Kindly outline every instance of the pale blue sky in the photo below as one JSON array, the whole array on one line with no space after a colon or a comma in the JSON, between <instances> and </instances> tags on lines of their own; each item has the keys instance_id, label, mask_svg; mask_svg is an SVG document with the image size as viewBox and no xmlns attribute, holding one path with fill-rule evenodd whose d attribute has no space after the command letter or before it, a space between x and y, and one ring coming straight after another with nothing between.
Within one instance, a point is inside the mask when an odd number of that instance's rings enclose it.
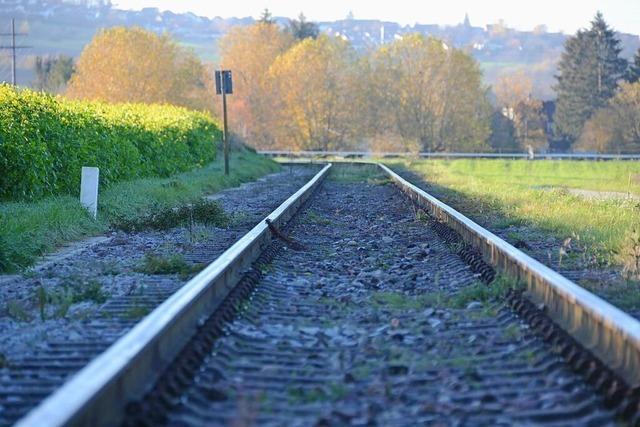
<instances>
[{"instance_id":1,"label":"pale blue sky","mask_svg":"<svg viewBox=\"0 0 640 427\"><path fill-rule=\"evenodd\" d=\"M504 19L508 26L523 30L529 30L539 24L546 24L550 31L563 31L570 34L581 28L586 27L597 10L602 11L607 21L617 30L640 35L640 0L576 0L572 1L556 0L435 0L385 0L381 1L363 0L157 0L112 0L118 7L128 9L139 9L143 7L157 7L162 10L181 12L189 11L204 16L240 17L251 16L257 17L264 8L269 8L275 16L295 17L302 11L311 20L334 20L344 18L350 10L357 19L378 19L410 24L418 23L448 25L459 23L468 12L473 25L482 26Z\"/></svg>"}]
</instances>

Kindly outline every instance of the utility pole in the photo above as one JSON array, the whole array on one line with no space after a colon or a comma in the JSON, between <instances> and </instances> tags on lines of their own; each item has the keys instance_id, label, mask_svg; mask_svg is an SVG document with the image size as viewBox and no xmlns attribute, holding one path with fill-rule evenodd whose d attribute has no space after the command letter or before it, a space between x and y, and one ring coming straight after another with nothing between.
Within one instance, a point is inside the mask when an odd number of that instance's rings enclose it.
<instances>
[{"instance_id":1,"label":"utility pole","mask_svg":"<svg viewBox=\"0 0 640 427\"><path fill-rule=\"evenodd\" d=\"M11 33L4 33L0 34L0 36L11 36L11 45L7 46L0 46L0 50L11 50L12 64L12 71L11 82L13 86L17 86L16 63L16 50L19 49L29 48L29 46L16 46L16 35L20 36L27 35L27 33L16 33L15 28L15 20L16 19L12 18L11 23Z\"/></svg>"},{"instance_id":2,"label":"utility pole","mask_svg":"<svg viewBox=\"0 0 640 427\"><path fill-rule=\"evenodd\" d=\"M11 43L12 51L12 85L16 87L16 53L15 32L15 20L16 19L12 18L11 23L12 45Z\"/></svg>"},{"instance_id":3,"label":"utility pole","mask_svg":"<svg viewBox=\"0 0 640 427\"><path fill-rule=\"evenodd\" d=\"M223 134L224 156L224 163L225 175L229 175L229 142L228 137L227 114L227 109L226 94L233 94L232 74L230 70L215 70L216 94L222 95L223 119Z\"/></svg>"}]
</instances>

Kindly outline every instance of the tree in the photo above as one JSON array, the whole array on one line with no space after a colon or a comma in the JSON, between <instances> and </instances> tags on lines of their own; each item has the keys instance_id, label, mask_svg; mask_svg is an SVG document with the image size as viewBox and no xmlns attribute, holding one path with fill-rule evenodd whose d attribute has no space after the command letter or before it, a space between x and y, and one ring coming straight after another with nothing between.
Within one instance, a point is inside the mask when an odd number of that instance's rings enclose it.
<instances>
[{"instance_id":1,"label":"tree","mask_svg":"<svg viewBox=\"0 0 640 427\"><path fill-rule=\"evenodd\" d=\"M521 70L517 71L509 74L504 74L499 77L494 86L493 90L496 96L499 107L509 109L513 109L521 102L530 97L533 91L533 80L530 75Z\"/></svg>"},{"instance_id":2,"label":"tree","mask_svg":"<svg viewBox=\"0 0 640 427\"><path fill-rule=\"evenodd\" d=\"M514 109L513 120L516 131L516 137L521 149L531 149L539 151L547 148L548 144L548 138L546 132L546 119L543 110L543 102L530 96L519 102Z\"/></svg>"},{"instance_id":3,"label":"tree","mask_svg":"<svg viewBox=\"0 0 640 427\"><path fill-rule=\"evenodd\" d=\"M475 151L488 148L486 143L490 130L490 107L488 103L480 69L476 61L463 51L448 46L438 39L425 37L419 34L413 34L382 47L373 54L371 61L371 82L366 90L370 95L369 105L374 106L375 120L381 122L378 129L397 133L410 144L415 141L426 151L470 150Z\"/></svg>"},{"instance_id":4,"label":"tree","mask_svg":"<svg viewBox=\"0 0 640 427\"><path fill-rule=\"evenodd\" d=\"M270 70L270 75L278 90L280 97L273 100L274 110L278 111L278 119L271 129L277 133L277 140L286 147L297 149L332 150L346 147L352 134L353 118L353 104L351 103L355 76L355 53L349 44L341 39L322 35L316 39L308 38L300 42L276 59Z\"/></svg>"},{"instance_id":5,"label":"tree","mask_svg":"<svg viewBox=\"0 0 640 427\"><path fill-rule=\"evenodd\" d=\"M512 120L505 116L502 111L495 111L491 117L491 131L488 143L495 151L508 153L511 152L516 152L521 150L515 137L515 129Z\"/></svg>"},{"instance_id":6,"label":"tree","mask_svg":"<svg viewBox=\"0 0 640 427\"><path fill-rule=\"evenodd\" d=\"M520 70L514 73L501 76L496 83L494 90L501 114L511 120L514 128L514 135L517 142L516 149L521 150L535 149L539 150L547 147L546 122L542 109L542 102L532 97L533 87L533 80L525 71Z\"/></svg>"},{"instance_id":7,"label":"tree","mask_svg":"<svg viewBox=\"0 0 640 427\"><path fill-rule=\"evenodd\" d=\"M575 146L576 150L601 153L606 153L620 151L619 143L621 139L617 127L615 123L618 118L612 109L606 108L597 111L584 125L582 133Z\"/></svg>"},{"instance_id":8,"label":"tree","mask_svg":"<svg viewBox=\"0 0 640 427\"><path fill-rule=\"evenodd\" d=\"M586 123L578 144L579 149L591 151L619 153L640 153L640 82L634 83L621 83L620 88L607 107L599 110Z\"/></svg>"},{"instance_id":9,"label":"tree","mask_svg":"<svg viewBox=\"0 0 640 427\"><path fill-rule=\"evenodd\" d=\"M35 89L53 93L58 93L62 91L73 74L74 63L73 65L73 58L63 55L56 57L46 57L36 56L34 69L36 76L33 85Z\"/></svg>"},{"instance_id":10,"label":"tree","mask_svg":"<svg viewBox=\"0 0 640 427\"><path fill-rule=\"evenodd\" d=\"M260 18L259 17L259 22L263 24L274 24L275 22L273 18L271 13L268 8L265 8L262 12Z\"/></svg>"},{"instance_id":11,"label":"tree","mask_svg":"<svg viewBox=\"0 0 640 427\"><path fill-rule=\"evenodd\" d=\"M568 39L558 67L559 72L555 89L558 95L555 122L559 133L575 139L580 135L584 124L597 109L604 107L615 92L618 82L623 76L626 69L626 61L619 56L621 51L620 41L604 20L602 14L598 12L591 24L590 30L579 30L576 35Z\"/></svg>"},{"instance_id":12,"label":"tree","mask_svg":"<svg viewBox=\"0 0 640 427\"><path fill-rule=\"evenodd\" d=\"M629 68L627 78L628 83L634 83L640 80L640 47L635 54L633 60L629 65Z\"/></svg>"},{"instance_id":13,"label":"tree","mask_svg":"<svg viewBox=\"0 0 640 427\"><path fill-rule=\"evenodd\" d=\"M279 96L269 75L268 70L278 56L284 54L294 41L290 34L286 33L273 23L259 22L250 26L233 28L222 38L219 44L222 67L234 71L234 95L227 98L230 112L230 125L233 130L248 140L250 144L262 148L272 148L275 142L271 129L273 125L275 111L273 107L274 100Z\"/></svg>"},{"instance_id":14,"label":"tree","mask_svg":"<svg viewBox=\"0 0 640 427\"><path fill-rule=\"evenodd\" d=\"M300 13L298 20L293 19L289 21L288 30L296 40L303 40L306 38L317 38L319 34L319 29L318 25L312 22L307 21L303 13Z\"/></svg>"},{"instance_id":15,"label":"tree","mask_svg":"<svg viewBox=\"0 0 640 427\"><path fill-rule=\"evenodd\" d=\"M611 107L615 112L617 116L617 124L622 136L621 151L633 153L640 153L640 81L633 83L622 83L619 90L611 102Z\"/></svg>"},{"instance_id":16,"label":"tree","mask_svg":"<svg viewBox=\"0 0 640 427\"><path fill-rule=\"evenodd\" d=\"M85 48L77 62L76 69L67 87L67 95L72 98L91 99L114 102L169 103L202 110L211 106L211 97L206 93L205 68L193 52L182 47L167 35L159 35L141 28L115 27L99 32Z\"/></svg>"}]
</instances>

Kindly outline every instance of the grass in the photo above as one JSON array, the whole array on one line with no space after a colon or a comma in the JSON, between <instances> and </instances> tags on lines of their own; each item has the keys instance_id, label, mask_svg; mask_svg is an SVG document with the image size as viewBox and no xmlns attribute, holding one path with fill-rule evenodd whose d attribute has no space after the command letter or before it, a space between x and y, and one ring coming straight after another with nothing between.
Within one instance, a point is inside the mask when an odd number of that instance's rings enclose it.
<instances>
[{"instance_id":1,"label":"grass","mask_svg":"<svg viewBox=\"0 0 640 427\"><path fill-rule=\"evenodd\" d=\"M81 279L70 278L55 289L48 290L41 286L35 291L35 296L38 306L41 320L45 320L49 317L58 318L62 318L66 317L69 309L73 304L84 302L92 302L96 304L103 304L108 299L109 294L103 290L100 282L93 280L86 282Z\"/></svg>"},{"instance_id":2,"label":"grass","mask_svg":"<svg viewBox=\"0 0 640 427\"><path fill-rule=\"evenodd\" d=\"M30 321L31 317L25 307L19 301L11 300L6 302L5 308L7 315L11 318L17 321L24 322Z\"/></svg>"},{"instance_id":3,"label":"grass","mask_svg":"<svg viewBox=\"0 0 640 427\"><path fill-rule=\"evenodd\" d=\"M111 222L113 227L128 232L133 232L141 230L167 230L179 226L189 226L189 230L192 230L195 224L212 225L220 227L228 225L230 221L229 217L225 214L218 202L201 199L194 202L175 207L169 206L161 206L146 213L138 215L125 216L115 215Z\"/></svg>"},{"instance_id":4,"label":"grass","mask_svg":"<svg viewBox=\"0 0 640 427\"><path fill-rule=\"evenodd\" d=\"M225 176L223 172L222 156L212 163L202 168L163 179L142 179L116 184L106 189L100 189L98 219L94 221L80 205L77 197L69 196L54 197L31 203L17 202L0 202L0 273L18 272L31 265L42 255L52 251L64 244L103 233L112 228L130 226L134 229L144 228L158 210L177 210L177 224L182 222L185 212L179 211L186 206L196 206L202 196L215 193L223 189L256 179L280 168L276 163L249 150L241 149L231 153L231 175ZM211 205L202 204L202 211L205 215L215 209ZM216 219L224 219L220 212L216 211Z\"/></svg>"},{"instance_id":5,"label":"grass","mask_svg":"<svg viewBox=\"0 0 640 427\"><path fill-rule=\"evenodd\" d=\"M633 252L633 231L640 229L640 203L631 199L625 201L588 199L571 193L568 189L580 189L596 191L611 191L640 195L640 163L617 161L597 162L575 161L545 161L474 159L457 160L402 160L391 162L391 166L408 168L422 176L432 185L432 190L437 196L482 224L494 229L505 229L524 225L561 239L571 238L587 251L597 265L623 265L622 254Z\"/></svg>"},{"instance_id":6,"label":"grass","mask_svg":"<svg viewBox=\"0 0 640 427\"><path fill-rule=\"evenodd\" d=\"M476 283L461 289L458 292L449 294L442 292L432 292L425 294L412 296L394 292L376 292L371 295L370 299L370 303L373 307L404 311L409 310L417 310L429 307L464 309L470 303L474 301L481 302L487 302L500 298L506 293L508 289L515 289L521 285L504 275L498 275L490 284L480 283Z\"/></svg>"},{"instance_id":7,"label":"grass","mask_svg":"<svg viewBox=\"0 0 640 427\"><path fill-rule=\"evenodd\" d=\"M175 254L164 257L150 253L146 253L141 263L136 269L136 271L151 275L178 274L182 277L188 277L202 270L205 265L199 264L189 264L187 262L182 254Z\"/></svg>"},{"instance_id":8,"label":"grass","mask_svg":"<svg viewBox=\"0 0 640 427\"><path fill-rule=\"evenodd\" d=\"M136 304L128 309L124 314L124 318L131 320L136 320L140 319L144 317L151 312L151 308Z\"/></svg>"},{"instance_id":9,"label":"grass","mask_svg":"<svg viewBox=\"0 0 640 427\"><path fill-rule=\"evenodd\" d=\"M483 302L487 302L501 297L510 289L516 289L523 285L506 276L500 274L489 284L479 282L463 288L457 293L452 296L449 301L449 306L456 308L464 308L470 303L474 301Z\"/></svg>"},{"instance_id":10,"label":"grass","mask_svg":"<svg viewBox=\"0 0 640 427\"><path fill-rule=\"evenodd\" d=\"M419 310L419 309L431 306L441 306L443 299L443 295L439 293L432 293L414 296L407 295L395 292L376 292L371 295L370 303L373 307L382 308L386 308L394 310Z\"/></svg>"},{"instance_id":11,"label":"grass","mask_svg":"<svg viewBox=\"0 0 640 427\"><path fill-rule=\"evenodd\" d=\"M420 170L437 176L442 179L447 178L451 179L469 177L474 179L481 179L487 184L504 184L513 185L524 189L534 187L562 187L604 191L630 192L640 195L640 163L629 161L600 161L548 160L530 161L526 160L482 159L461 159L459 160L422 160L412 161L412 166L416 166Z\"/></svg>"},{"instance_id":12,"label":"grass","mask_svg":"<svg viewBox=\"0 0 640 427\"><path fill-rule=\"evenodd\" d=\"M329 176L331 180L342 183L358 183L381 184L386 183L386 179L380 170L376 165L366 164L347 164L335 163L332 168Z\"/></svg>"},{"instance_id":13,"label":"grass","mask_svg":"<svg viewBox=\"0 0 640 427\"><path fill-rule=\"evenodd\" d=\"M325 385L312 388L298 387L291 386L287 389L288 399L291 404L305 404L329 401L336 401L345 397L347 393L347 389L344 384L333 381L323 384Z\"/></svg>"},{"instance_id":14,"label":"grass","mask_svg":"<svg viewBox=\"0 0 640 427\"><path fill-rule=\"evenodd\" d=\"M307 211L303 219L304 222L312 224L321 225L331 225L332 222L330 220L319 214L313 210L307 210Z\"/></svg>"}]
</instances>

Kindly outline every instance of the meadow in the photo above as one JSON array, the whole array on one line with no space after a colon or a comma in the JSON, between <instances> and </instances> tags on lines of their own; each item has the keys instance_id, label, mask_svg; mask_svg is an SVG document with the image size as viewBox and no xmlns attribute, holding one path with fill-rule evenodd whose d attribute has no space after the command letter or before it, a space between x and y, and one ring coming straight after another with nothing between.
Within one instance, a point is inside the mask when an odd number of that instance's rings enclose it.
<instances>
[{"instance_id":1,"label":"meadow","mask_svg":"<svg viewBox=\"0 0 640 427\"><path fill-rule=\"evenodd\" d=\"M563 240L571 237L574 246L579 246L589 254L599 266L612 265L633 268L634 256L632 251L640 249L640 162L610 161L593 162L589 161L544 160L540 161L479 159L441 160L415 160L405 159L387 162L392 166L409 169L427 181L432 192L445 201L483 225L497 231L525 226Z\"/></svg>"}]
</instances>

